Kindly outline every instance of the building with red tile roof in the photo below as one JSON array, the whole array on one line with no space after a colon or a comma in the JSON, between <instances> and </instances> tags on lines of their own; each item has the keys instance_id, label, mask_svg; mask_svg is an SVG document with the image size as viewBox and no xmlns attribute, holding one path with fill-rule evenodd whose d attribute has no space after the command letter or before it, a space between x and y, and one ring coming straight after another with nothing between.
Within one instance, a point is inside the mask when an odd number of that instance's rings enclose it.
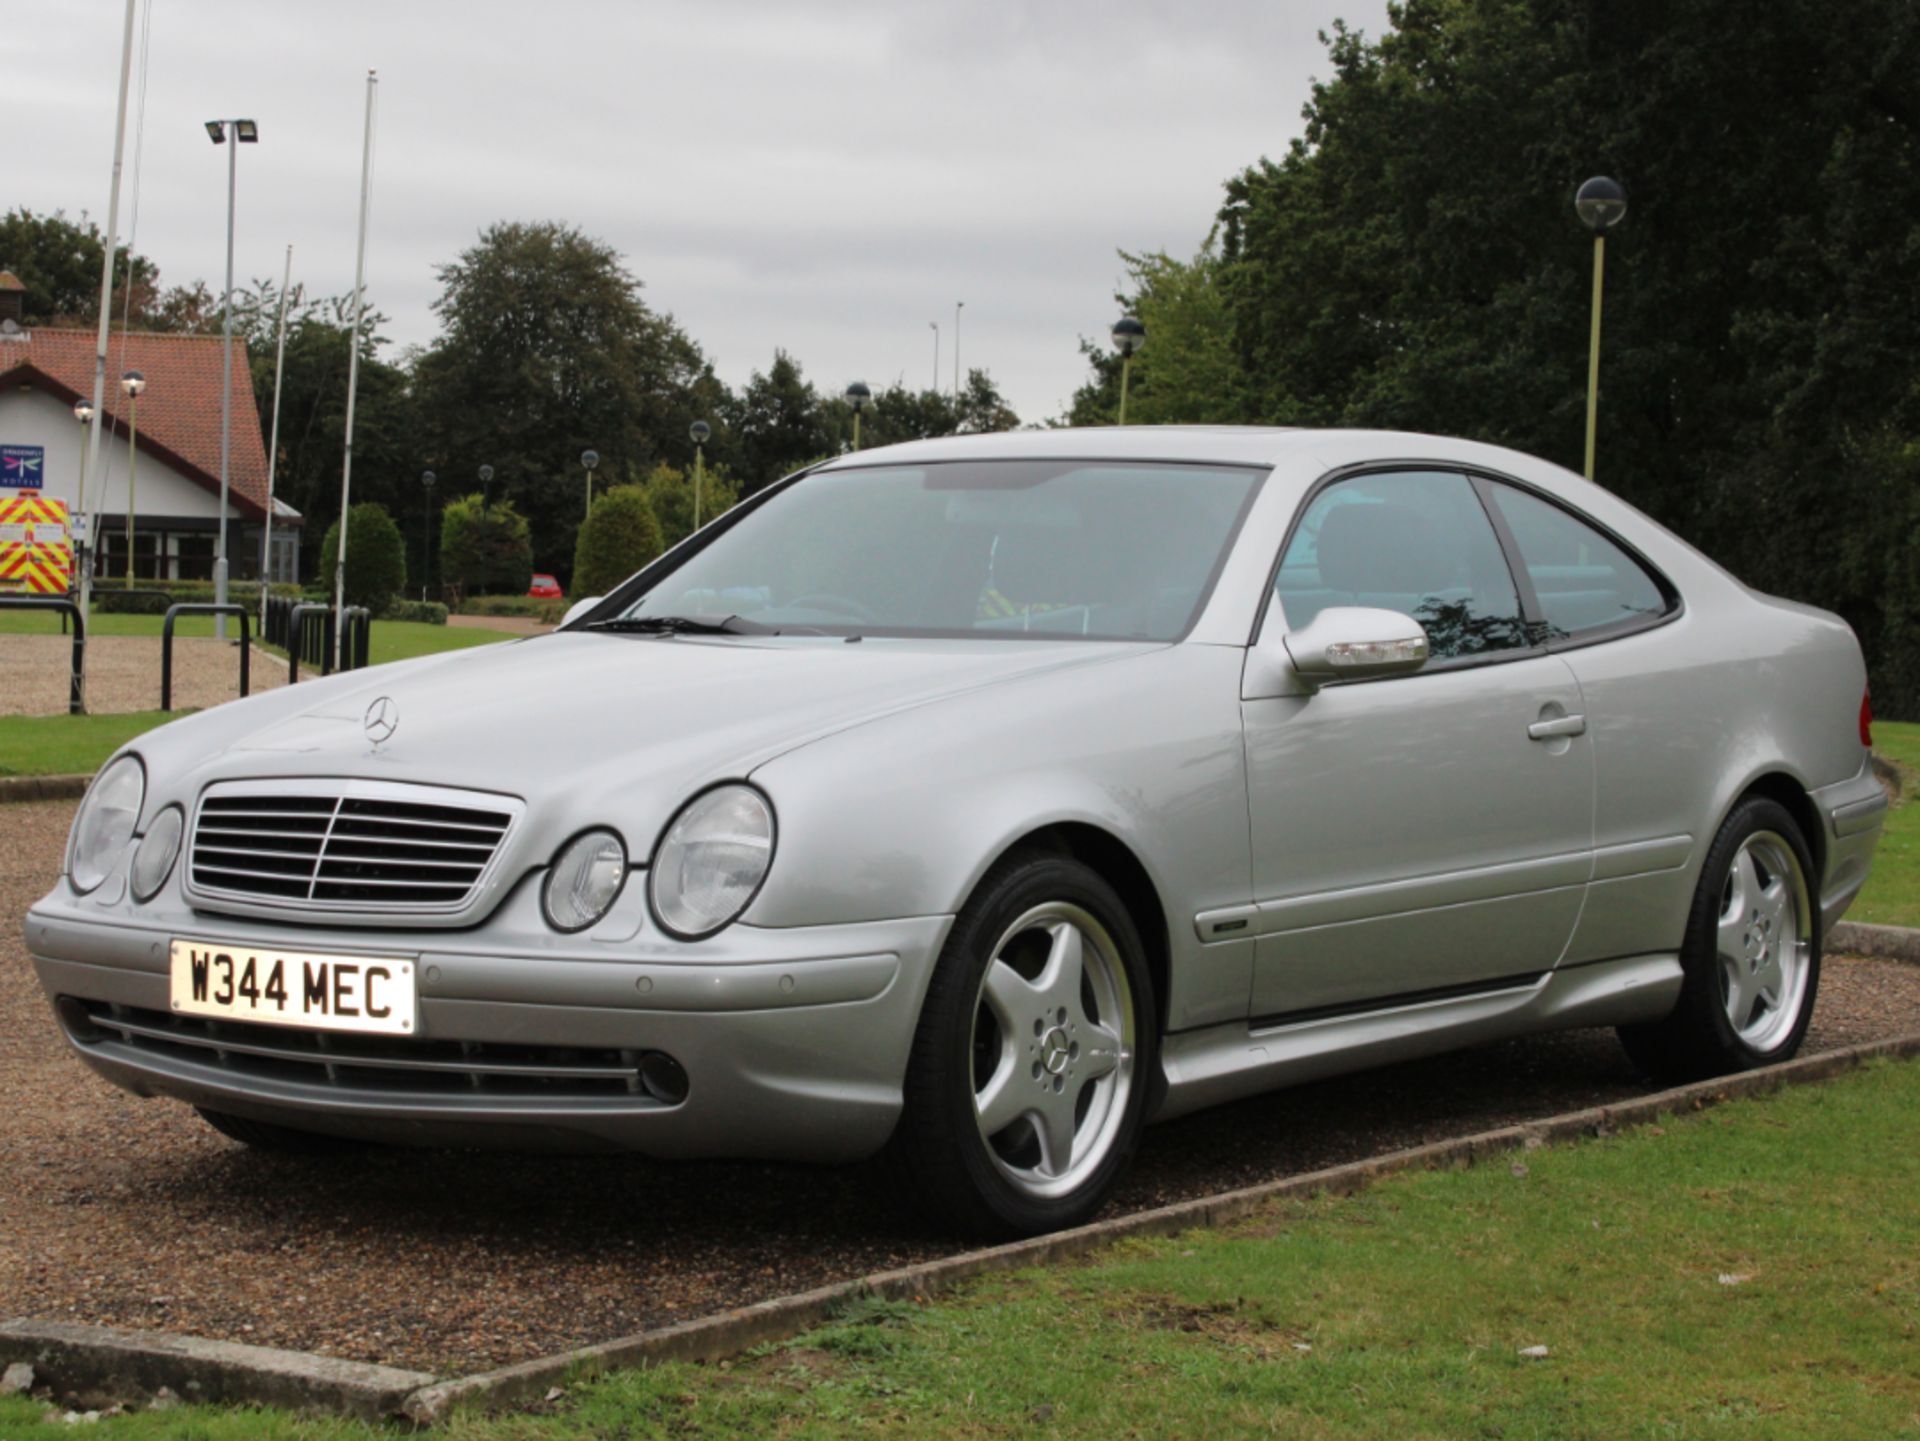
<instances>
[{"instance_id":1,"label":"building with red tile roof","mask_svg":"<svg viewBox=\"0 0 1920 1441\"><path fill-rule=\"evenodd\" d=\"M84 478L86 509L97 518L97 571L117 577L125 572L128 511L134 513L134 571L141 578L201 578L210 576L219 515L223 343L220 337L136 332L110 336L105 411L108 434L95 475ZM84 430L72 416L74 402L92 399L97 334L87 330L21 327L6 315L9 296L0 292L0 445L39 455L38 482L45 495L79 509ZM228 522L229 563L235 579L259 576L261 527L268 501L268 463L244 345L237 337L234 343ZM290 578L296 555L298 515L276 503L275 522L275 579ZM119 379L130 370L145 377L136 405L123 391Z\"/></svg>"}]
</instances>

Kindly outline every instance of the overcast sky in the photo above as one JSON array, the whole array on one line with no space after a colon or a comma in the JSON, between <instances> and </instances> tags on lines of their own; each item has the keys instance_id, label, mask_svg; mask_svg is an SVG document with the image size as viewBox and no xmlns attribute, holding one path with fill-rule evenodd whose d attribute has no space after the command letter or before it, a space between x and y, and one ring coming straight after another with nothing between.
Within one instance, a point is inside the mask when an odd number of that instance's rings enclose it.
<instances>
[{"instance_id":1,"label":"overcast sky","mask_svg":"<svg viewBox=\"0 0 1920 1441\"><path fill-rule=\"evenodd\" d=\"M290 241L296 280L318 295L351 288L366 70L379 71L368 286L398 348L433 338L434 271L498 219L567 221L620 250L654 308L672 313L736 387L785 347L820 388L933 381L934 321L940 322L941 386L952 384L954 302L962 300L961 363L988 369L1026 420L1060 414L1084 373L1076 339L1105 333L1121 271L1115 248L1191 253L1206 235L1227 177L1297 136L1310 80L1330 69L1316 34L1338 16L1376 35L1385 23L1385 0L1216 0L1206 5L1114 0L927 0L889 5L770 0L497 3L493 0L139 0L151 35L136 210L133 183L139 101L137 65L121 220L170 285L204 277L217 292L224 263L225 154L209 143L201 122L217 115L257 118L262 141L240 152L236 279L277 276ZM10 140L0 207L106 215L123 0L66 0L55 6L7 6L3 115Z\"/></svg>"}]
</instances>

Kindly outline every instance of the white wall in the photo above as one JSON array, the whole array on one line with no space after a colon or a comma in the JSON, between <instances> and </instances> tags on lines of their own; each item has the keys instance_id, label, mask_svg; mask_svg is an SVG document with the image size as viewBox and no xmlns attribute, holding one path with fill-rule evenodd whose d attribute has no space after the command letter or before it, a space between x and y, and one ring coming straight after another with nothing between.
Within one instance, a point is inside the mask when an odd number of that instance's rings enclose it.
<instances>
[{"instance_id":1,"label":"white wall","mask_svg":"<svg viewBox=\"0 0 1920 1441\"><path fill-rule=\"evenodd\" d=\"M39 389L14 388L0 392L0 444L37 445L45 448L43 497L64 500L72 510L77 500L82 450L88 430L74 419L70 406ZM149 518L157 524L167 517L217 520L219 509L217 496L172 468L143 446L139 455L135 485L136 514L143 530ZM127 506L129 447L125 438L110 431L103 433L99 465L89 468L86 485L88 509L123 516ZM240 519L240 511L229 501L230 524ZM30 493L0 487L0 495L11 496Z\"/></svg>"}]
</instances>

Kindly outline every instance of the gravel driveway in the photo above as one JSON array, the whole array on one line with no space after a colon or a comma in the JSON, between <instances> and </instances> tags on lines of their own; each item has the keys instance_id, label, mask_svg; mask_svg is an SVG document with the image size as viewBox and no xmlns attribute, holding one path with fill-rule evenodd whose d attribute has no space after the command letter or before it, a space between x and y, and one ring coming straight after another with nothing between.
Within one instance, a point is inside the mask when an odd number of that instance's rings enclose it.
<instances>
[{"instance_id":1,"label":"gravel driveway","mask_svg":"<svg viewBox=\"0 0 1920 1441\"><path fill-rule=\"evenodd\" d=\"M786 1166L368 1151L326 1161L256 1155L218 1136L177 1103L138 1100L108 1087L65 1051L19 942L18 917L55 879L72 803L0 806L10 865L0 887L0 1247L0 1315L154 1328L453 1373L514 1361L953 1251L894 1207L875 1168L816 1169ZM1444 1137L1645 1093L1610 1033L1586 1031L1512 1042L1262 1097L1152 1130L1119 1200L1125 1209L1155 1205ZM1828 965L1808 1051L1920 1030L1920 967L1837 959Z\"/></svg>"},{"instance_id":2,"label":"gravel driveway","mask_svg":"<svg viewBox=\"0 0 1920 1441\"><path fill-rule=\"evenodd\" d=\"M71 662L70 638L54 635L0 634L0 715L54 715L67 713ZM160 707L161 642L155 637L95 635L88 642L86 708L92 714L150 711ZM238 697L238 644L205 637L175 637L173 664L173 708L180 711L206 708ZM250 689L256 692L286 684L286 663L255 646L250 662Z\"/></svg>"}]
</instances>

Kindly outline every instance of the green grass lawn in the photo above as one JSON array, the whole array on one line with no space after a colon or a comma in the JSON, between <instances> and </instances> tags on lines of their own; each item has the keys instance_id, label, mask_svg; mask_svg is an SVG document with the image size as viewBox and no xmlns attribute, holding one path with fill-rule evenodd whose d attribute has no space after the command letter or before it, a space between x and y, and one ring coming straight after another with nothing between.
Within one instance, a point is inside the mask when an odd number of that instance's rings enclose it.
<instances>
[{"instance_id":1,"label":"green grass lawn","mask_svg":"<svg viewBox=\"0 0 1920 1441\"><path fill-rule=\"evenodd\" d=\"M0 775L27 775L91 773L128 739L178 716L155 711L97 716L0 717ZM375 619L370 633L370 663L376 664L514 639L506 633ZM102 614L94 617L93 635L144 636L153 638L157 650L162 627L162 617ZM0 633L58 634L60 616L51 612L0 613ZM213 617L185 616L176 623L176 636L212 636ZM257 675L263 663L257 654L253 664ZM284 657L285 653L266 646L268 653ZM230 622L230 633L237 634L237 622Z\"/></svg>"},{"instance_id":2,"label":"green grass lawn","mask_svg":"<svg viewBox=\"0 0 1920 1441\"><path fill-rule=\"evenodd\" d=\"M1888 811L1869 880L1847 916L1850 921L1920 928L1920 724L1876 721L1873 728L1875 752L1905 768L1904 801Z\"/></svg>"},{"instance_id":3,"label":"green grass lawn","mask_svg":"<svg viewBox=\"0 0 1920 1441\"><path fill-rule=\"evenodd\" d=\"M1283 1202L1229 1229L1120 1244L1093 1261L992 1277L941 1303L856 1305L829 1326L723 1367L673 1365L577 1383L539 1416L459 1417L445 1434L468 1441L557 1441L573 1437L910 1436L1276 1437L1398 1441L1408 1438L1879 1438L1920 1434L1920 1153L1912 1144L1920 1063L1881 1063L1834 1082L1740 1103L1607 1140L1514 1154L1473 1169L1393 1177L1357 1197ZM380 1436L368 1428L254 1412L194 1408L113 1418L89 1433L105 1437ZM30 1400L0 1402L0 1434L23 1439L74 1435Z\"/></svg>"}]
</instances>

